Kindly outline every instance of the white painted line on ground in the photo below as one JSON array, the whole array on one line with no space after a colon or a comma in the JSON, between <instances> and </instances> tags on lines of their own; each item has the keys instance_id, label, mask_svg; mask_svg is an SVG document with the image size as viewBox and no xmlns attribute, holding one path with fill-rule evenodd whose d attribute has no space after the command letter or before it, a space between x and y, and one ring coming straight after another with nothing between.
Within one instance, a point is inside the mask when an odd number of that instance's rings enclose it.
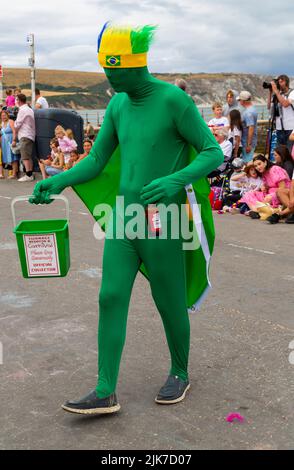
<instances>
[{"instance_id":1,"label":"white painted line on ground","mask_svg":"<svg viewBox=\"0 0 294 470\"><path fill-rule=\"evenodd\" d=\"M290 281L294 281L294 276L290 275L285 276L283 279L286 280Z\"/></svg>"},{"instance_id":2,"label":"white painted line on ground","mask_svg":"<svg viewBox=\"0 0 294 470\"><path fill-rule=\"evenodd\" d=\"M87 213L79 211L78 214L85 216L88 216L90 214L88 213Z\"/></svg>"},{"instance_id":3,"label":"white painted line on ground","mask_svg":"<svg viewBox=\"0 0 294 470\"><path fill-rule=\"evenodd\" d=\"M12 243L7 242L9 243L0 243L0 250L16 250L17 248L17 244L15 243L10 242Z\"/></svg>"},{"instance_id":4,"label":"white painted line on ground","mask_svg":"<svg viewBox=\"0 0 294 470\"><path fill-rule=\"evenodd\" d=\"M90 278L97 279L98 277L98 279L102 278L102 269L100 268L88 268L88 269L77 271L80 273Z\"/></svg>"},{"instance_id":5,"label":"white painted line on ground","mask_svg":"<svg viewBox=\"0 0 294 470\"><path fill-rule=\"evenodd\" d=\"M257 249L250 247L239 245L238 245L231 243L224 243L227 245L235 248L244 249L250 251L252 251L264 254L270 255L274 255L277 253L273 252L264 250Z\"/></svg>"},{"instance_id":6,"label":"white painted line on ground","mask_svg":"<svg viewBox=\"0 0 294 470\"><path fill-rule=\"evenodd\" d=\"M0 198L7 199L7 200L11 200L13 198L9 197L3 196L0 195Z\"/></svg>"}]
</instances>

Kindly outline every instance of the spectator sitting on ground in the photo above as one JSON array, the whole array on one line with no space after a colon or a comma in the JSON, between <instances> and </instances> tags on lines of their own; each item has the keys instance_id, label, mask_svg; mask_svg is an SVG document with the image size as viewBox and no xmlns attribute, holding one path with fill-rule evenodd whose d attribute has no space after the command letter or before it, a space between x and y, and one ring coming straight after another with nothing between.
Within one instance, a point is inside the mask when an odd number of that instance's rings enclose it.
<instances>
[{"instance_id":1,"label":"spectator sitting on ground","mask_svg":"<svg viewBox=\"0 0 294 470\"><path fill-rule=\"evenodd\" d=\"M242 127L243 127L241 140L242 146L242 157L244 162L246 163L252 160L254 155L255 150L257 143L257 126L258 114L255 107L253 106L251 94L247 91L242 91L237 99L244 110L243 109L242 116Z\"/></svg>"},{"instance_id":2,"label":"spectator sitting on ground","mask_svg":"<svg viewBox=\"0 0 294 470\"><path fill-rule=\"evenodd\" d=\"M249 191L259 191L262 185L262 180L261 175L257 172L255 167L253 163L248 163L243 169L243 171L235 171L232 175L230 179L230 189L232 193L237 195L237 190L240 194L238 200L239 201L242 195ZM232 165L234 166L235 161L241 161L243 167L244 163L243 160L239 158L233 160ZM244 203L239 205L246 205Z\"/></svg>"},{"instance_id":3,"label":"spectator sitting on ground","mask_svg":"<svg viewBox=\"0 0 294 470\"><path fill-rule=\"evenodd\" d=\"M264 155L260 154L253 158L253 163L257 172L262 176L262 185L260 190L249 191L244 194L240 202L247 204L251 210L249 214L251 218L260 218L257 209L259 203L270 204L273 208L277 208L279 206L280 202L276 194L278 189L290 189L290 178L285 170L269 161Z\"/></svg>"},{"instance_id":4,"label":"spectator sitting on ground","mask_svg":"<svg viewBox=\"0 0 294 470\"><path fill-rule=\"evenodd\" d=\"M75 142L73 131L70 129L68 129L64 132L66 132L66 136L70 139L72 143L75 146L76 150L78 146L76 140Z\"/></svg>"},{"instance_id":5,"label":"spectator sitting on ground","mask_svg":"<svg viewBox=\"0 0 294 470\"><path fill-rule=\"evenodd\" d=\"M242 151L242 146L241 142L242 134L242 120L241 115L239 110L234 109L230 112L229 117L230 126L229 129L229 133L228 137L231 142L233 146L233 154L234 158L236 158L240 156Z\"/></svg>"},{"instance_id":6,"label":"spectator sitting on ground","mask_svg":"<svg viewBox=\"0 0 294 470\"><path fill-rule=\"evenodd\" d=\"M6 96L7 94L6 100L5 100L7 108L13 108L15 105L15 97L11 89L7 89L6 92Z\"/></svg>"},{"instance_id":7,"label":"spectator sitting on ground","mask_svg":"<svg viewBox=\"0 0 294 470\"><path fill-rule=\"evenodd\" d=\"M79 159L73 164L75 165L88 156L92 148L93 143L92 142L91 140L87 139L85 139L83 143L83 147L84 153L80 155L79 154Z\"/></svg>"},{"instance_id":8,"label":"spectator sitting on ground","mask_svg":"<svg viewBox=\"0 0 294 470\"><path fill-rule=\"evenodd\" d=\"M216 130L214 130L214 135L222 150L224 157L224 162L215 170L208 175L208 178L213 178L220 175L220 174L226 170L229 161L231 160L232 156L232 152L233 148L232 144L228 139L228 130L223 127Z\"/></svg>"},{"instance_id":9,"label":"spectator sitting on ground","mask_svg":"<svg viewBox=\"0 0 294 470\"><path fill-rule=\"evenodd\" d=\"M48 109L49 107L48 101L47 101L45 97L42 96L40 91L37 87L35 90L36 101L35 108L36 109Z\"/></svg>"},{"instance_id":10,"label":"spectator sitting on ground","mask_svg":"<svg viewBox=\"0 0 294 470\"><path fill-rule=\"evenodd\" d=\"M45 171L48 176L53 176L63 172L64 168L64 158L63 153L59 151L52 162L51 161L49 165L45 165Z\"/></svg>"},{"instance_id":11,"label":"spectator sitting on ground","mask_svg":"<svg viewBox=\"0 0 294 470\"><path fill-rule=\"evenodd\" d=\"M45 170L46 165L47 166L50 166L51 164L58 155L59 151L58 149L59 145L58 141L56 138L52 138L50 142L50 146L51 152L50 156L46 159L40 159L39 161L39 165L43 179L46 179L48 176Z\"/></svg>"},{"instance_id":12,"label":"spectator sitting on ground","mask_svg":"<svg viewBox=\"0 0 294 470\"><path fill-rule=\"evenodd\" d=\"M274 153L275 163L279 166L283 168L288 174L290 179L292 179L294 167L294 162L289 151L288 147L285 145L279 145L275 148Z\"/></svg>"},{"instance_id":13,"label":"spectator sitting on ground","mask_svg":"<svg viewBox=\"0 0 294 470\"><path fill-rule=\"evenodd\" d=\"M272 215L266 220L272 224L276 224L283 218L287 217L284 223L290 224L294 224L294 175L293 173L290 189L281 188L277 190L277 196L279 200L283 206L283 209Z\"/></svg>"},{"instance_id":14,"label":"spectator sitting on ground","mask_svg":"<svg viewBox=\"0 0 294 470\"><path fill-rule=\"evenodd\" d=\"M77 149L77 144L75 140L67 136L68 133L71 137L73 137L72 132L71 130L67 130L67 134L63 127L59 125L59 126L56 127L55 132L55 136L58 140L60 149L64 156L64 162L66 166L70 158L70 152Z\"/></svg>"},{"instance_id":15,"label":"spectator sitting on ground","mask_svg":"<svg viewBox=\"0 0 294 470\"><path fill-rule=\"evenodd\" d=\"M219 129L225 127L223 128L229 129L229 122L227 118L223 116L223 110L222 105L220 102L216 102L212 105L212 109L214 114L214 118L209 121L208 124L209 127L212 128L212 131Z\"/></svg>"},{"instance_id":16,"label":"spectator sitting on ground","mask_svg":"<svg viewBox=\"0 0 294 470\"><path fill-rule=\"evenodd\" d=\"M239 110L240 112L239 104L237 100L238 93L232 90L229 90L226 95L226 103L223 109L223 116L228 117L231 111L235 110Z\"/></svg>"},{"instance_id":17,"label":"spectator sitting on ground","mask_svg":"<svg viewBox=\"0 0 294 470\"><path fill-rule=\"evenodd\" d=\"M70 158L68 162L65 166L65 170L67 170L71 168L75 165L76 161L77 163L79 159L79 154L77 150L72 150L70 153Z\"/></svg>"}]
</instances>

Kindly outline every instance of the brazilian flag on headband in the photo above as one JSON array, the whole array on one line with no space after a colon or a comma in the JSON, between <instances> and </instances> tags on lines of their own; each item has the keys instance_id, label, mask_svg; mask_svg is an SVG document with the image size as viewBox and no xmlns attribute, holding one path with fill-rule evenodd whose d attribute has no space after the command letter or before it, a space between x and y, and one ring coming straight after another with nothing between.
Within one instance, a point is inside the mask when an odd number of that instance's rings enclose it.
<instances>
[{"instance_id":1,"label":"brazilian flag on headband","mask_svg":"<svg viewBox=\"0 0 294 470\"><path fill-rule=\"evenodd\" d=\"M187 197L187 203L190 207L190 223L200 243L198 244L196 249L185 251L186 255L186 274L187 296L187 307L191 312L199 307L210 287L209 274L209 264L214 245L215 234L211 207L209 199L210 187L206 178L202 178L192 185L186 187ZM120 150L118 146L101 174L89 182L78 185L73 188L93 216L96 205L104 203L114 206L119 187L120 175ZM190 146L190 161L197 157L195 149ZM148 278L146 270L143 264L140 267L140 271Z\"/></svg>"}]
</instances>

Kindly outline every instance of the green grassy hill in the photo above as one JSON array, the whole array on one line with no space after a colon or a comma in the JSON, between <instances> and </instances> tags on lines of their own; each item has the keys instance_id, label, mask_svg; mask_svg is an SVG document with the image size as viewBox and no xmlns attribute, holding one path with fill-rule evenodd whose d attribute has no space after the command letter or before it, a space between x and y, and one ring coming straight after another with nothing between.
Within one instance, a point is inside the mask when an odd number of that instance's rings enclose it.
<instances>
[{"instance_id":1,"label":"green grassy hill","mask_svg":"<svg viewBox=\"0 0 294 470\"><path fill-rule=\"evenodd\" d=\"M37 87L41 89L42 93L48 100L50 105L57 107L67 107L77 109L90 109L105 108L109 101L109 96L107 93L110 87L103 73L37 69L36 76ZM155 74L160 79L172 83L178 78L183 78L188 82L189 88L189 93L194 97L197 104L202 105L210 104L214 101L219 100L223 102L225 98L226 90L231 89L239 91L243 89L249 90L253 95L256 102L264 102L267 94L262 87L262 81L271 79L269 77L256 75L227 73L211 74ZM4 70L4 88L9 88L20 87L29 97L30 93L30 70L22 68L8 68Z\"/></svg>"}]
</instances>

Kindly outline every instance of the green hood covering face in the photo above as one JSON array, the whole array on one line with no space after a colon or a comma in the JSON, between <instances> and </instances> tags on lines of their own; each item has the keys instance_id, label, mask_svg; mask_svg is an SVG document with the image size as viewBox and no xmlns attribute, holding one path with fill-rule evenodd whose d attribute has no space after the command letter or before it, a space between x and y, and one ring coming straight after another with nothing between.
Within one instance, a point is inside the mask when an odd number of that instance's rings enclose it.
<instances>
[{"instance_id":1,"label":"green hood covering face","mask_svg":"<svg viewBox=\"0 0 294 470\"><path fill-rule=\"evenodd\" d=\"M153 80L151 75L149 73L147 67L139 67L137 68L119 68L115 69L107 68L104 69L106 76L110 84L116 93L125 92L131 97L137 97L144 96L146 92Z\"/></svg>"}]
</instances>

